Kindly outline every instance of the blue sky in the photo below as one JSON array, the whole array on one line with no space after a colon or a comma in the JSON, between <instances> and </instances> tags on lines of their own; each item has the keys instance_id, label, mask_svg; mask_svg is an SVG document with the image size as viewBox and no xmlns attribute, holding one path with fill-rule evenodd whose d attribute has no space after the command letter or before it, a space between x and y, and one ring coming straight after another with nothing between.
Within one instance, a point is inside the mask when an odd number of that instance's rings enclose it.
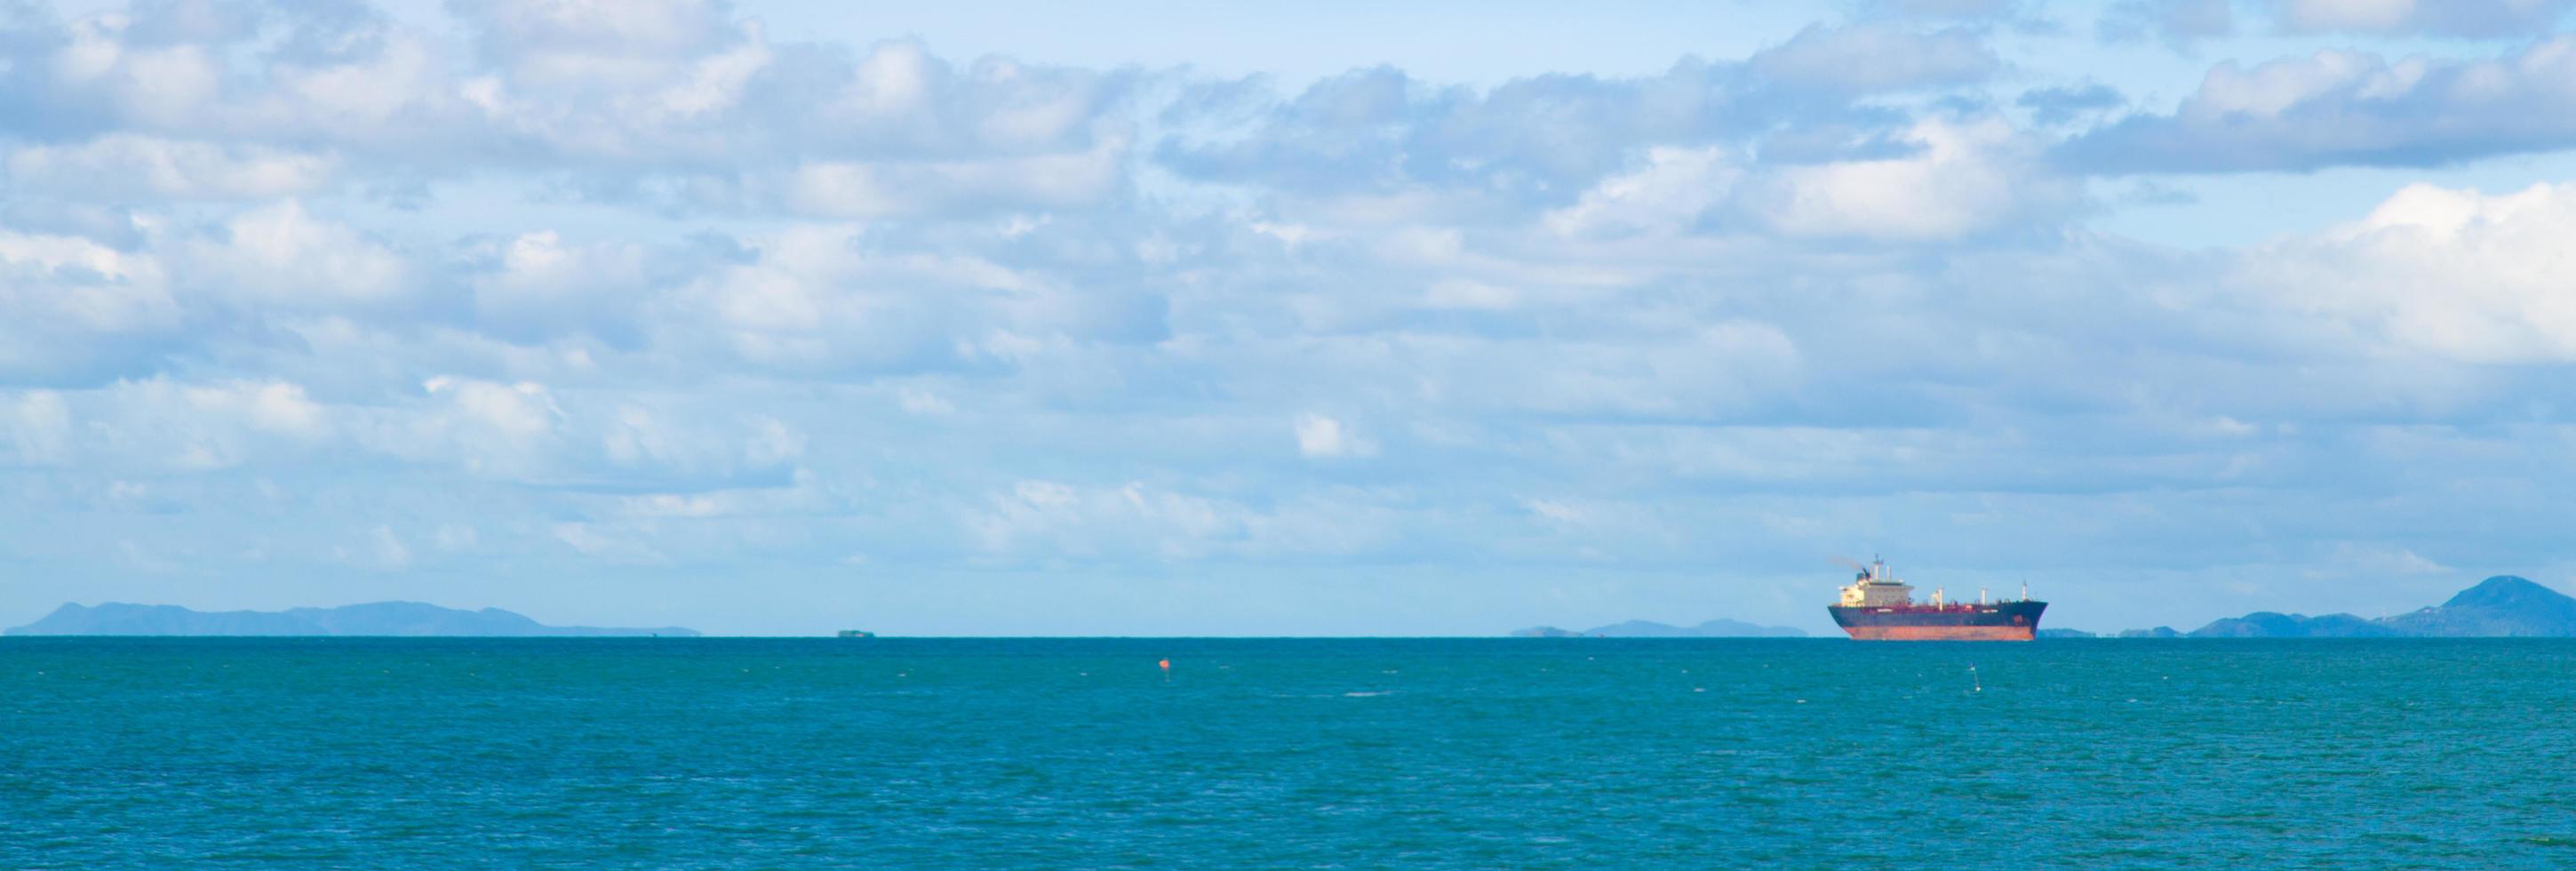
<instances>
[{"instance_id":1,"label":"blue sky","mask_svg":"<svg viewBox=\"0 0 2576 871\"><path fill-rule=\"evenodd\" d=\"M1937 0L1795 4L1292 4L859 4L412 0L396 3L0 3L0 625L29 621L63 602L146 601L231 610L408 598L572 622L799 635L852 626L908 634L1489 634L1527 625L1728 617L1823 630L1839 557L1882 553L1920 585L2032 589L2057 625L2110 630L2265 610L2386 615L2508 571L2566 589L2576 410L2576 39L2568 0L2133 0L2096 4Z\"/></svg>"}]
</instances>

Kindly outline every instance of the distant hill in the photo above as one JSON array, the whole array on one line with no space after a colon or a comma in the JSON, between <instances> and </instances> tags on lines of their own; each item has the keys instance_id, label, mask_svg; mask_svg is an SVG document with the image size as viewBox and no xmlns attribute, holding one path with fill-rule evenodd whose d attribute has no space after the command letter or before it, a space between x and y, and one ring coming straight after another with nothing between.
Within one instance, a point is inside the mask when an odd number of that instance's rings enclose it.
<instances>
[{"instance_id":1,"label":"distant hill","mask_svg":"<svg viewBox=\"0 0 2576 871\"><path fill-rule=\"evenodd\" d=\"M1509 633L1515 637L1804 637L1807 633L1791 627L1765 626L1727 619L1715 619L1693 626L1676 626L1650 621L1632 620L1576 632L1549 626L1534 627Z\"/></svg>"},{"instance_id":2,"label":"distant hill","mask_svg":"<svg viewBox=\"0 0 2576 871\"><path fill-rule=\"evenodd\" d=\"M2488 636L2531 636L2554 637L2576 636L2576 599L2518 576L2495 576L2459 593L2443 604L2378 621L2405 635L2453 637Z\"/></svg>"},{"instance_id":3,"label":"distant hill","mask_svg":"<svg viewBox=\"0 0 2576 871\"><path fill-rule=\"evenodd\" d=\"M2193 638L2312 638L2335 637L2392 637L2401 634L2388 627L2348 614L2314 616L2269 612L2256 612L2237 618L2222 618L2190 633Z\"/></svg>"},{"instance_id":4,"label":"distant hill","mask_svg":"<svg viewBox=\"0 0 2576 871\"><path fill-rule=\"evenodd\" d=\"M2372 621L2345 613L2319 616L2262 612L2218 620L2188 634L2196 638L2444 637L2576 637L2576 599L2519 576L2495 576L2459 593L2443 604Z\"/></svg>"},{"instance_id":5,"label":"distant hill","mask_svg":"<svg viewBox=\"0 0 2576 871\"><path fill-rule=\"evenodd\" d=\"M230 636L697 636L696 631L684 628L612 628L544 625L524 616L495 608L467 611L414 602L383 602L328 608L298 608L280 612L237 611L201 612L178 606L107 603L92 607L68 603L34 623L6 630L8 635Z\"/></svg>"}]
</instances>

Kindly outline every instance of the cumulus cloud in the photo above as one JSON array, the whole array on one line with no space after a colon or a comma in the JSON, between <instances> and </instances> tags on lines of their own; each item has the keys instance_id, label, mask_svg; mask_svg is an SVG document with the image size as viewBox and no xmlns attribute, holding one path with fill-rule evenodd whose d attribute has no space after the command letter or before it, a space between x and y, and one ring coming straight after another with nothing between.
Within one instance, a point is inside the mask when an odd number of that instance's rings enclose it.
<instances>
[{"instance_id":1,"label":"cumulus cloud","mask_svg":"<svg viewBox=\"0 0 2576 871\"><path fill-rule=\"evenodd\" d=\"M638 328L634 319L659 275L648 262L652 254L640 245L611 241L588 244L565 241L556 230L536 230L503 238L486 238L471 243L462 254L477 326L497 335L521 341L584 333L626 339Z\"/></svg>"},{"instance_id":2,"label":"cumulus cloud","mask_svg":"<svg viewBox=\"0 0 2576 871\"><path fill-rule=\"evenodd\" d=\"M2539 518L2562 483L2494 459L2564 443L2539 420L2576 337L2564 305L2568 192L2408 189L2348 226L2256 245L2179 252L2094 229L2076 171L2179 171L2440 159L2556 143L2562 39L2471 61L2332 53L2217 68L2181 106L2104 123L2155 83L2107 87L2005 59L2024 42L1920 21L2020 16L2028 3L1877 3L1739 58L1685 58L1646 76L1546 72L1475 86L1386 65L1286 89L1183 70L1100 70L942 57L920 42L808 41L707 3L487 2L449 6L452 22L329 10L150 4L69 21L21 19L0 40L0 149L0 467L13 513L67 516L72 548L113 573L259 557L264 577L487 564L644 583L676 566L889 567L1132 576L1156 563L1236 562L1226 581L1320 561L1390 566L1570 563L1699 577L1713 563L1786 572L1720 583L1786 585L1853 538L1904 539L1963 564L1994 542L2043 543L2033 561L2251 562L2446 522L2455 471ZM166 512L216 548L142 539L119 568L132 511ZM2179 40L2209 3L2123 5ZM2407 541L2386 547L2439 567L2474 560ZM906 594L955 612L953 593L929 584Z\"/></svg>"},{"instance_id":3,"label":"cumulus cloud","mask_svg":"<svg viewBox=\"0 0 2576 871\"><path fill-rule=\"evenodd\" d=\"M189 281L249 304L294 309L324 309L381 304L403 296L411 282L409 261L386 245L349 225L313 216L300 202L287 201L236 214L217 231L189 247Z\"/></svg>"},{"instance_id":4,"label":"cumulus cloud","mask_svg":"<svg viewBox=\"0 0 2576 871\"><path fill-rule=\"evenodd\" d=\"M8 434L6 458L13 464L30 466L60 463L70 458L72 419L68 406L57 392L44 390L31 390L0 398L0 430Z\"/></svg>"},{"instance_id":5,"label":"cumulus cloud","mask_svg":"<svg viewBox=\"0 0 2576 871\"><path fill-rule=\"evenodd\" d=\"M1805 236L1849 236L1886 239L1943 239L1960 237L2067 209L2075 203L2075 190L2043 169L2036 144L1998 119L1967 122L1925 121L1910 133L1921 150L1915 154L1887 159L1844 161L1780 169L1760 194L1767 219L1789 234Z\"/></svg>"},{"instance_id":6,"label":"cumulus cloud","mask_svg":"<svg viewBox=\"0 0 2576 871\"><path fill-rule=\"evenodd\" d=\"M753 241L750 259L716 268L654 302L648 313L655 341L675 348L712 350L762 369L811 373L913 371L959 367L1013 357L1019 349L1058 340L1141 341L1162 336L1162 311L1155 297L1110 289L1082 290L1042 274L1016 269L979 257L885 252L870 242L863 228L809 224Z\"/></svg>"},{"instance_id":7,"label":"cumulus cloud","mask_svg":"<svg viewBox=\"0 0 2576 871\"><path fill-rule=\"evenodd\" d=\"M1880 0L1880 4L1900 13L1933 17L1977 18L1998 16L2018 9L2020 0Z\"/></svg>"},{"instance_id":8,"label":"cumulus cloud","mask_svg":"<svg viewBox=\"0 0 2576 871\"><path fill-rule=\"evenodd\" d=\"M2576 254L2564 242L2576 232L2576 185L2542 184L2514 193L2493 195L2417 184L2398 191L2363 219L2317 237L2283 240L2248 255L2244 280L2300 309L2335 318L2392 349L2478 363L2576 362Z\"/></svg>"},{"instance_id":9,"label":"cumulus cloud","mask_svg":"<svg viewBox=\"0 0 2576 871\"><path fill-rule=\"evenodd\" d=\"M329 440L341 430L332 410L311 399L301 385L277 380L227 380L209 383L189 383L160 377L147 380L119 382L66 400L68 412L88 437L71 447L77 459L89 465L166 472L195 472L327 456Z\"/></svg>"},{"instance_id":10,"label":"cumulus cloud","mask_svg":"<svg viewBox=\"0 0 2576 871\"><path fill-rule=\"evenodd\" d=\"M1812 25L1787 42L1753 55L1745 64L1755 74L1771 82L1796 89L1851 94L1938 88L1973 83L1993 75L2002 62L1975 32L1962 29L1921 32L1881 25L1864 24L1841 27Z\"/></svg>"},{"instance_id":11,"label":"cumulus cloud","mask_svg":"<svg viewBox=\"0 0 2576 871\"><path fill-rule=\"evenodd\" d=\"M1557 74L1515 79L1482 92L1421 81L1392 66L1358 70L1317 82L1292 97L1274 99L1252 84L1194 90L1164 113L1174 129L1153 151L1158 163L1186 177L1235 184L1258 184L1291 196L1334 198L1353 206L1437 213L1450 219L1519 217L1530 210L1561 207L1608 176L1633 171L1637 154L1661 148L1676 155L1763 136L1883 127L1886 117L1855 105L1855 98L1882 91L1935 89L1978 81L1993 71L1994 58L1975 37L1959 31L1924 33L1874 27L1809 30L1796 40L1741 63L1719 64L1687 58L1660 75L1620 78Z\"/></svg>"},{"instance_id":12,"label":"cumulus cloud","mask_svg":"<svg viewBox=\"0 0 2576 871\"><path fill-rule=\"evenodd\" d=\"M2557 24L2576 3L2569 0L2274 0L2281 25L2289 31L2480 37L2522 36L2547 31Z\"/></svg>"},{"instance_id":13,"label":"cumulus cloud","mask_svg":"<svg viewBox=\"0 0 2576 871\"><path fill-rule=\"evenodd\" d=\"M176 332L185 322L184 309L161 262L149 255L124 251L78 236L0 232L0 380L42 383L85 383L144 367L158 340Z\"/></svg>"},{"instance_id":14,"label":"cumulus cloud","mask_svg":"<svg viewBox=\"0 0 2576 871\"><path fill-rule=\"evenodd\" d=\"M344 560L380 571L398 571L411 565L412 553L410 548L389 525L378 525L365 536L364 544L355 549L343 548L337 552Z\"/></svg>"},{"instance_id":15,"label":"cumulus cloud","mask_svg":"<svg viewBox=\"0 0 2576 871\"><path fill-rule=\"evenodd\" d=\"M2042 161L2040 140L1996 117L1924 120L1891 137L1904 147L1892 156L1764 163L1720 149L1650 149L1638 169L1606 178L1567 206L1546 212L1540 223L1552 232L1571 237L1605 238L1774 233L1793 238L1855 238L1897 242L1954 239L2008 226L2030 226L2067 213L2080 201L2075 187Z\"/></svg>"},{"instance_id":16,"label":"cumulus cloud","mask_svg":"<svg viewBox=\"0 0 2576 871\"><path fill-rule=\"evenodd\" d=\"M59 146L37 145L14 150L5 158L9 178L24 190L85 197L263 199L311 194L330 182L339 168L336 157L306 154L260 145L180 141L127 134L113 134L83 143Z\"/></svg>"},{"instance_id":17,"label":"cumulus cloud","mask_svg":"<svg viewBox=\"0 0 2576 871\"><path fill-rule=\"evenodd\" d=\"M1568 236L1627 231L1674 233L1688 230L1700 217L1727 200L1744 173L1743 164L1718 147L1695 149L1661 147L1647 150L1644 165L1631 172L1611 176L1585 192L1571 205L1548 212L1543 221L1551 230Z\"/></svg>"},{"instance_id":18,"label":"cumulus cloud","mask_svg":"<svg viewBox=\"0 0 2576 871\"><path fill-rule=\"evenodd\" d=\"M773 42L756 22L737 20L724 4L688 2L634 4L493 0L451 7L473 38L474 53L458 53L450 40L365 8L276 10L248 16L245 26L187 26L190 4L152 4L61 22L36 17L19 22L0 100L22 111L21 133L53 141L20 147L7 160L13 180L54 197L79 200L138 196L231 198L309 195L350 174L388 174L419 179L468 177L496 165L564 176L592 197L670 199L693 207L876 215L1094 205L1124 185L1126 124L1117 116L1129 77L991 58L961 69L912 43L888 42L856 55L816 42ZM839 189L810 198L817 184Z\"/></svg>"},{"instance_id":19,"label":"cumulus cloud","mask_svg":"<svg viewBox=\"0 0 2576 871\"><path fill-rule=\"evenodd\" d=\"M1278 501L1266 507L1139 482L1103 486L1032 479L1018 481L963 514L972 541L986 559L1004 562L1031 560L1088 563L1135 560L1194 560L1215 557L1306 558L1364 553L1386 545L1398 535L1403 521L1381 498L1363 492L1340 490Z\"/></svg>"},{"instance_id":20,"label":"cumulus cloud","mask_svg":"<svg viewBox=\"0 0 2576 871\"><path fill-rule=\"evenodd\" d=\"M552 526L553 537L561 543L586 558L609 564L629 566L656 566L672 564L673 559L632 531L612 526L587 522L562 522Z\"/></svg>"},{"instance_id":21,"label":"cumulus cloud","mask_svg":"<svg viewBox=\"0 0 2576 871\"><path fill-rule=\"evenodd\" d=\"M1124 180L1125 139L1108 137L1086 152L969 160L928 160L892 162L821 161L800 164L775 181L777 202L792 213L827 218L889 218L941 213L1084 208L1102 204L1118 193Z\"/></svg>"},{"instance_id":22,"label":"cumulus cloud","mask_svg":"<svg viewBox=\"0 0 2576 871\"><path fill-rule=\"evenodd\" d=\"M1311 458L1340 458L1373 456L1377 451L1376 445L1336 418L1318 414L1304 414L1296 418L1293 429L1299 454Z\"/></svg>"},{"instance_id":23,"label":"cumulus cloud","mask_svg":"<svg viewBox=\"0 0 2576 871\"><path fill-rule=\"evenodd\" d=\"M2576 37L2561 36L2540 41L2492 60L2456 61L2413 56L2392 62L2372 54L2332 50L2245 67L2231 60L2218 64L2172 114L2138 114L2072 139L2056 150L2062 163L2086 171L2120 173L2308 170L2337 165L2435 166L2486 156L2564 148L2576 143Z\"/></svg>"}]
</instances>

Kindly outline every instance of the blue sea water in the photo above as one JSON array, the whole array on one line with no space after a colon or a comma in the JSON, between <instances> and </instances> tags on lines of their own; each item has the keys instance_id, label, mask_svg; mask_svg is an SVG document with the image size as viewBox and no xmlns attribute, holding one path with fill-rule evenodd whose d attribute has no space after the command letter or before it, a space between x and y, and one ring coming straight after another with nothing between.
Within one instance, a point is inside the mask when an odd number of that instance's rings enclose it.
<instances>
[{"instance_id":1,"label":"blue sea water","mask_svg":"<svg viewBox=\"0 0 2576 871\"><path fill-rule=\"evenodd\" d=\"M331 866L1788 866L2576 866L2576 642L2551 640L2048 641L2028 644L1871 644L1838 640L1558 639L1394 640L107 639L0 638L0 867L286 863Z\"/></svg>"}]
</instances>

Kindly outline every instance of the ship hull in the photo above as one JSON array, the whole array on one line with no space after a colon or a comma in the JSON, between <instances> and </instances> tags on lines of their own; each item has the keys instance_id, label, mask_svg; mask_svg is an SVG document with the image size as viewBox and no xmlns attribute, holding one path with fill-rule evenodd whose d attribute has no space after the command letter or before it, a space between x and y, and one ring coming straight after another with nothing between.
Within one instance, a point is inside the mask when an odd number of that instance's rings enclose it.
<instances>
[{"instance_id":1,"label":"ship hull","mask_svg":"<svg viewBox=\"0 0 2576 871\"><path fill-rule=\"evenodd\" d=\"M2019 601L1985 605L1905 606L1877 608L1829 606L1829 613L1851 638L1862 640L1921 641L2033 641L2046 602Z\"/></svg>"}]
</instances>

